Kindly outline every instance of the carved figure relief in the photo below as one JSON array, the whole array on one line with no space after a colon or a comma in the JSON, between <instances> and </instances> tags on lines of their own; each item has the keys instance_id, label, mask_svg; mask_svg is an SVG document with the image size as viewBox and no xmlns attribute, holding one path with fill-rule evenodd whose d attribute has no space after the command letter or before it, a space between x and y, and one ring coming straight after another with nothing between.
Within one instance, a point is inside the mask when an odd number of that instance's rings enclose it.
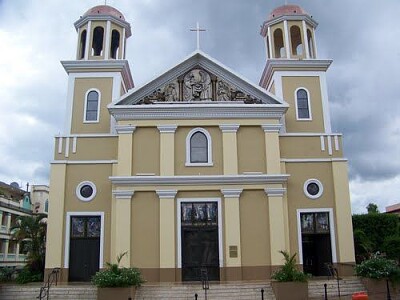
<instances>
[{"instance_id":1,"label":"carved figure relief","mask_svg":"<svg viewBox=\"0 0 400 300\"><path fill-rule=\"evenodd\" d=\"M217 86L217 101L230 101L231 99L231 93L230 88L228 84L222 81L218 81Z\"/></svg>"},{"instance_id":2,"label":"carved figure relief","mask_svg":"<svg viewBox=\"0 0 400 300\"><path fill-rule=\"evenodd\" d=\"M203 100L212 100L211 80L210 75L206 71L199 69L194 69L184 76L184 101Z\"/></svg>"},{"instance_id":3,"label":"carved figure relief","mask_svg":"<svg viewBox=\"0 0 400 300\"><path fill-rule=\"evenodd\" d=\"M173 82L166 85L164 89L164 93L165 101L167 102L171 102L178 101L179 88L178 90L177 85L177 84Z\"/></svg>"}]
</instances>

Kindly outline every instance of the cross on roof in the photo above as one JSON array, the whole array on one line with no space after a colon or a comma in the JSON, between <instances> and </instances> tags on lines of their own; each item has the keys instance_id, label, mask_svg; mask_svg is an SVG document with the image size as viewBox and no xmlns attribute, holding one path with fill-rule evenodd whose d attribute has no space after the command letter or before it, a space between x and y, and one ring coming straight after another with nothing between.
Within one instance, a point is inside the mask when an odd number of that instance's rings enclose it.
<instances>
[{"instance_id":1,"label":"cross on roof","mask_svg":"<svg viewBox=\"0 0 400 300\"><path fill-rule=\"evenodd\" d=\"M199 25L199 22L196 23L196 28L194 29L190 29L190 31L196 31L197 33L197 49L200 49L200 32L203 32L207 30L205 29L201 29Z\"/></svg>"}]
</instances>

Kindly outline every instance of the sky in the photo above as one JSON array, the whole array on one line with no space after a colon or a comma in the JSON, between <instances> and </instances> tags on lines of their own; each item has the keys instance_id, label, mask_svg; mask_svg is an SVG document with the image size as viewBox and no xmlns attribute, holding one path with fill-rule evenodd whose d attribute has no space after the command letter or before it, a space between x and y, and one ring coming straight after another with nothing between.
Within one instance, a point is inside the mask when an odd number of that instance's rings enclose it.
<instances>
[{"instance_id":1,"label":"sky","mask_svg":"<svg viewBox=\"0 0 400 300\"><path fill-rule=\"evenodd\" d=\"M382 212L386 206L400 202L400 30L398 23L399 0L374 1L370 0L300 0L288 2L302 6L319 24L316 33L318 56L322 59L332 59L333 63L327 74L328 90L333 131L344 133L344 152L349 161L350 187L353 213L364 213L369 202L376 203ZM104 0L0 0L0 181L8 183L15 181L24 186L28 183L33 184L48 184L54 145L54 136L63 132L66 107L67 76L59 61L75 59L78 38L73 23L91 7L104 4ZM196 47L196 34L189 31L198 23L208 31L201 34L201 49L208 54L257 85L266 61L263 38L259 34L261 25L274 8L284 4L283 0L106 0L108 4L120 10L131 24L133 34L127 41L127 56L136 86L140 86L170 68L194 51Z\"/></svg>"}]
</instances>

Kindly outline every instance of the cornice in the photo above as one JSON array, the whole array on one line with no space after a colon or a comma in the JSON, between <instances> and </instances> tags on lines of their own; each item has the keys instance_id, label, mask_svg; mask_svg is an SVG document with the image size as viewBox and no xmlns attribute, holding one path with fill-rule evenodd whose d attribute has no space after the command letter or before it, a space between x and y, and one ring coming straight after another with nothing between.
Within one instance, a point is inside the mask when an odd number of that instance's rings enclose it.
<instances>
[{"instance_id":1,"label":"cornice","mask_svg":"<svg viewBox=\"0 0 400 300\"><path fill-rule=\"evenodd\" d=\"M149 185L180 185L184 186L191 185L238 185L236 184L245 185L257 184L276 183L285 183L290 175L286 174L282 174L266 175L268 174L254 175L241 174L239 175L232 175L188 176L110 176L109 178L114 185L140 185L144 186Z\"/></svg>"},{"instance_id":2,"label":"cornice","mask_svg":"<svg viewBox=\"0 0 400 300\"><path fill-rule=\"evenodd\" d=\"M74 23L74 25L76 29L76 32L83 25L89 21L110 21L126 29L126 38L129 38L131 35L131 28L130 24L126 21L115 17L110 15L90 15L82 17Z\"/></svg>"},{"instance_id":3,"label":"cornice","mask_svg":"<svg viewBox=\"0 0 400 300\"><path fill-rule=\"evenodd\" d=\"M117 121L128 120L154 120L197 119L231 119L235 118L242 119L279 119L284 115L288 108L288 105L276 105L256 104L252 105L248 104L231 104L227 105L223 104L175 104L171 105L159 104L154 105L109 105L108 108L110 112Z\"/></svg>"},{"instance_id":4,"label":"cornice","mask_svg":"<svg viewBox=\"0 0 400 300\"><path fill-rule=\"evenodd\" d=\"M118 134L131 134L136 130L136 126L130 125L117 125L116 124L115 129Z\"/></svg>"},{"instance_id":5,"label":"cornice","mask_svg":"<svg viewBox=\"0 0 400 300\"><path fill-rule=\"evenodd\" d=\"M117 60L111 59L109 60L72 60L60 61L65 70L68 74L73 73L79 74L82 70L89 69L99 70L99 69L107 71L107 72L116 70L121 73L125 83L128 90L134 87L133 79L131 73L128 61L126 60Z\"/></svg>"}]
</instances>

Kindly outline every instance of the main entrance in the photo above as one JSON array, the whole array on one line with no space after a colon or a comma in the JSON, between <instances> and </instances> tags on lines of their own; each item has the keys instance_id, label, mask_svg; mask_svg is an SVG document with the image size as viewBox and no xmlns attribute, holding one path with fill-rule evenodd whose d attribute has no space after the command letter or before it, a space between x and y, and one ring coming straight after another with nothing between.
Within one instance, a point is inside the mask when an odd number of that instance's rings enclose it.
<instances>
[{"instance_id":1,"label":"main entrance","mask_svg":"<svg viewBox=\"0 0 400 300\"><path fill-rule=\"evenodd\" d=\"M329 212L309 212L300 214L301 222L302 245L303 261L303 268L304 272L311 274L314 276L324 276L329 275L327 265L332 263L332 254Z\"/></svg>"},{"instance_id":2,"label":"main entrance","mask_svg":"<svg viewBox=\"0 0 400 300\"><path fill-rule=\"evenodd\" d=\"M100 216L71 216L70 227L70 242L69 265L69 281L90 281L91 277L99 270L100 244L101 222Z\"/></svg>"},{"instance_id":3,"label":"main entrance","mask_svg":"<svg viewBox=\"0 0 400 300\"><path fill-rule=\"evenodd\" d=\"M181 230L182 264L182 281L197 281L201 280L201 271L206 269L208 274L208 279L215 281L219 280L219 243L218 220L218 202L181 202Z\"/></svg>"}]
</instances>

